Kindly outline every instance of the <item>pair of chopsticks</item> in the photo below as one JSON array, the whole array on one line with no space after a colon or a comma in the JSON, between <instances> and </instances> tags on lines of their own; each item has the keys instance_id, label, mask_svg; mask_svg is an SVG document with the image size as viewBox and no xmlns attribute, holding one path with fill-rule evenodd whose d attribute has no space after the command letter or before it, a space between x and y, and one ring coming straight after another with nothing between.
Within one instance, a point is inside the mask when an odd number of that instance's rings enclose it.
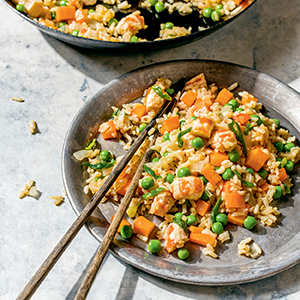
<instances>
[{"instance_id":1,"label":"pair of chopsticks","mask_svg":"<svg viewBox=\"0 0 300 300\"><path fill-rule=\"evenodd\" d=\"M176 101L174 97L172 101L166 101L154 118L151 120L135 141L129 150L115 167L112 173L110 174L101 187L86 206L65 234L46 259L16 299L19 300L30 299L34 293L71 242L86 222L92 213L125 167L148 135L149 130L155 126L156 120L162 116L166 111L172 109ZM151 154L149 148L141 162L129 188L119 207L111 224L110 225L89 269L75 298L76 300L85 299L100 266L116 233L119 226L134 193L140 176L143 170L143 166L146 160Z\"/></svg>"}]
</instances>

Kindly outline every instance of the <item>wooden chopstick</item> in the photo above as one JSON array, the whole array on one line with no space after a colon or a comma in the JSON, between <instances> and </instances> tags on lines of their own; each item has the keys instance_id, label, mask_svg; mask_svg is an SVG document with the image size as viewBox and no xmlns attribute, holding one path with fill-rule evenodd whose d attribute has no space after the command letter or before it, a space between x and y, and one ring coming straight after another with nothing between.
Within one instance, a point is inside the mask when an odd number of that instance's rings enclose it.
<instances>
[{"instance_id":1,"label":"wooden chopstick","mask_svg":"<svg viewBox=\"0 0 300 300\"><path fill-rule=\"evenodd\" d=\"M30 299L31 297L50 271L57 261L86 222L90 216L107 192L111 186L125 167L146 137L150 129L154 127L157 119L161 117L168 107L173 107L176 100L174 99L171 101L166 101L159 111L137 138L131 147L121 160L115 167L112 173L110 174L101 187L88 204L87 204L71 226L40 267L16 299L19 300Z\"/></svg>"},{"instance_id":2,"label":"wooden chopstick","mask_svg":"<svg viewBox=\"0 0 300 300\"><path fill-rule=\"evenodd\" d=\"M138 185L138 182L143 171L143 167L145 163L149 160L152 154L152 150L148 149L145 154L140 163L138 168L126 193L120 204L111 224L110 225L104 237L88 270L74 299L75 300L81 300L85 299L94 280L104 258L106 254L109 249L110 244L112 243L119 226L130 203L136 189ZM149 148L154 144L155 137L150 144Z\"/></svg>"}]
</instances>

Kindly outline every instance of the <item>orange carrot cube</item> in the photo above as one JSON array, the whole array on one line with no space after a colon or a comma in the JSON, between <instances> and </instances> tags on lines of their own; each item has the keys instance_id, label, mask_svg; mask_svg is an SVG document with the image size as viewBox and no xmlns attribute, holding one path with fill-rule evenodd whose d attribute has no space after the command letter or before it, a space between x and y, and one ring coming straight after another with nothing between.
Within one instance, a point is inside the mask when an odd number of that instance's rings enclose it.
<instances>
[{"instance_id":1,"label":"orange carrot cube","mask_svg":"<svg viewBox=\"0 0 300 300\"><path fill-rule=\"evenodd\" d=\"M213 186L215 185L222 180L221 176L217 173L216 172L213 167L209 164L208 164L202 169L202 173L205 177Z\"/></svg>"},{"instance_id":2,"label":"orange carrot cube","mask_svg":"<svg viewBox=\"0 0 300 300\"><path fill-rule=\"evenodd\" d=\"M133 229L134 233L142 235L148 237L152 231L155 227L155 224L143 216L140 216L134 220L133 223Z\"/></svg>"},{"instance_id":3,"label":"orange carrot cube","mask_svg":"<svg viewBox=\"0 0 300 300\"><path fill-rule=\"evenodd\" d=\"M170 118L163 121L162 123L161 130L161 134L164 134L165 132L169 132L168 133L175 129L179 128L180 124L178 115L175 116Z\"/></svg>"},{"instance_id":4,"label":"orange carrot cube","mask_svg":"<svg viewBox=\"0 0 300 300\"><path fill-rule=\"evenodd\" d=\"M208 203L201 199L199 199L198 201L197 199L196 206L196 210L199 215L204 216L209 210L211 206L212 205Z\"/></svg>"},{"instance_id":5,"label":"orange carrot cube","mask_svg":"<svg viewBox=\"0 0 300 300\"><path fill-rule=\"evenodd\" d=\"M263 152L261 148L256 148L252 150L251 151L246 160L246 166L253 169L256 173L262 167L269 157L269 155L264 152Z\"/></svg>"},{"instance_id":6,"label":"orange carrot cube","mask_svg":"<svg viewBox=\"0 0 300 300\"><path fill-rule=\"evenodd\" d=\"M218 152L214 152L210 154L209 153L210 158L210 162L212 166L219 167L220 167L222 162L226 160L228 160L228 155L226 153Z\"/></svg>"},{"instance_id":7,"label":"orange carrot cube","mask_svg":"<svg viewBox=\"0 0 300 300\"><path fill-rule=\"evenodd\" d=\"M223 88L217 96L216 101L217 102L218 102L222 105L224 106L227 102L233 98L233 93L232 93L225 88Z\"/></svg>"},{"instance_id":8,"label":"orange carrot cube","mask_svg":"<svg viewBox=\"0 0 300 300\"><path fill-rule=\"evenodd\" d=\"M185 103L187 107L191 107L195 100L196 100L197 96L192 90L190 90L186 92L181 96L181 101Z\"/></svg>"}]
</instances>

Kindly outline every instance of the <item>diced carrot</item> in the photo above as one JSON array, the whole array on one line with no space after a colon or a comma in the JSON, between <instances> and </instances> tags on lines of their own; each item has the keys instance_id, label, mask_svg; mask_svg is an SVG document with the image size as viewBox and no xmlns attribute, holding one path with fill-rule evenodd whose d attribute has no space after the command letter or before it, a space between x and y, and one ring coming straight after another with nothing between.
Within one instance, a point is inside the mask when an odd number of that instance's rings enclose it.
<instances>
[{"instance_id":1,"label":"diced carrot","mask_svg":"<svg viewBox=\"0 0 300 300\"><path fill-rule=\"evenodd\" d=\"M203 233L201 232L205 229L203 228L202 228L194 226L189 226L189 230L193 233Z\"/></svg>"},{"instance_id":2,"label":"diced carrot","mask_svg":"<svg viewBox=\"0 0 300 300\"><path fill-rule=\"evenodd\" d=\"M152 231L155 227L155 224L143 216L140 216L134 220L133 223L133 229L134 233L143 235L144 236L148 237Z\"/></svg>"},{"instance_id":3,"label":"diced carrot","mask_svg":"<svg viewBox=\"0 0 300 300\"><path fill-rule=\"evenodd\" d=\"M225 203L225 207L229 209L237 208L245 208L245 202L243 196L237 193L225 193L224 199Z\"/></svg>"},{"instance_id":4,"label":"diced carrot","mask_svg":"<svg viewBox=\"0 0 300 300\"><path fill-rule=\"evenodd\" d=\"M56 14L56 21L59 22L68 20L73 19L75 19L75 7L73 6L59 6L61 7L57 7Z\"/></svg>"},{"instance_id":5,"label":"diced carrot","mask_svg":"<svg viewBox=\"0 0 300 300\"><path fill-rule=\"evenodd\" d=\"M214 247L215 247L217 242L216 239L217 235L213 234L216 236L214 238L212 235L204 234L201 232L191 232L189 239L192 242L200 245L205 246L208 244L209 244Z\"/></svg>"},{"instance_id":6,"label":"diced carrot","mask_svg":"<svg viewBox=\"0 0 300 300\"><path fill-rule=\"evenodd\" d=\"M74 22L76 22L76 19L75 18L73 19L66 20L68 24L69 25L70 25Z\"/></svg>"},{"instance_id":7,"label":"diced carrot","mask_svg":"<svg viewBox=\"0 0 300 300\"><path fill-rule=\"evenodd\" d=\"M263 152L261 148L256 148L252 150L251 151L246 160L245 166L252 168L256 173L262 167L269 157L269 155L264 152Z\"/></svg>"},{"instance_id":8,"label":"diced carrot","mask_svg":"<svg viewBox=\"0 0 300 300\"><path fill-rule=\"evenodd\" d=\"M217 166L220 167L222 162L225 160L228 160L228 155L225 153L214 151L216 152L214 152L209 155L210 157L210 161L211 165L217 167Z\"/></svg>"},{"instance_id":9,"label":"diced carrot","mask_svg":"<svg viewBox=\"0 0 300 300\"><path fill-rule=\"evenodd\" d=\"M104 127L106 128L101 131L103 139L107 140L108 139L117 138L117 131L113 120L108 120L110 121L106 122L107 124L108 125Z\"/></svg>"},{"instance_id":10,"label":"diced carrot","mask_svg":"<svg viewBox=\"0 0 300 300\"><path fill-rule=\"evenodd\" d=\"M196 210L199 215L204 216L209 210L211 206L212 205L208 203L203 200L200 199L196 201Z\"/></svg>"},{"instance_id":11,"label":"diced carrot","mask_svg":"<svg viewBox=\"0 0 300 300\"><path fill-rule=\"evenodd\" d=\"M258 187L260 188L262 193L267 191L269 189L270 183L269 185L266 181L265 183Z\"/></svg>"},{"instance_id":12,"label":"diced carrot","mask_svg":"<svg viewBox=\"0 0 300 300\"><path fill-rule=\"evenodd\" d=\"M233 93L232 93L225 88L223 88L217 96L216 101L217 102L218 102L222 105L224 106L227 102L233 98Z\"/></svg>"},{"instance_id":13,"label":"diced carrot","mask_svg":"<svg viewBox=\"0 0 300 300\"><path fill-rule=\"evenodd\" d=\"M280 170L279 168L279 179L282 183L287 177L288 179L288 176L286 172L285 168L281 168Z\"/></svg>"},{"instance_id":14,"label":"diced carrot","mask_svg":"<svg viewBox=\"0 0 300 300\"><path fill-rule=\"evenodd\" d=\"M217 184L218 182L222 180L221 176L218 174L216 172L213 167L209 164L208 164L202 169L202 173L205 177L213 186Z\"/></svg>"},{"instance_id":15,"label":"diced carrot","mask_svg":"<svg viewBox=\"0 0 300 300\"><path fill-rule=\"evenodd\" d=\"M247 0L243 0L240 4L240 5L242 8L243 9L244 9L250 5L251 3L251 1Z\"/></svg>"},{"instance_id":16,"label":"diced carrot","mask_svg":"<svg viewBox=\"0 0 300 300\"><path fill-rule=\"evenodd\" d=\"M227 216L228 218L228 222L229 222L233 224L237 225L241 227L243 227L244 218L245 219L247 217L247 213L246 215L232 216L233 213L229 213Z\"/></svg>"},{"instance_id":17,"label":"diced carrot","mask_svg":"<svg viewBox=\"0 0 300 300\"><path fill-rule=\"evenodd\" d=\"M117 192L119 194L124 196L126 193L130 185L132 180L128 180Z\"/></svg>"},{"instance_id":18,"label":"diced carrot","mask_svg":"<svg viewBox=\"0 0 300 300\"><path fill-rule=\"evenodd\" d=\"M170 118L163 121L162 123L161 130L161 134L164 134L165 132L169 132L168 133L175 129L179 128L180 124L178 115L175 116Z\"/></svg>"},{"instance_id":19,"label":"diced carrot","mask_svg":"<svg viewBox=\"0 0 300 300\"><path fill-rule=\"evenodd\" d=\"M88 29L87 28L83 28L80 30L80 34L83 35L87 32Z\"/></svg>"},{"instance_id":20,"label":"diced carrot","mask_svg":"<svg viewBox=\"0 0 300 300\"><path fill-rule=\"evenodd\" d=\"M196 100L197 96L192 90L190 90L186 92L181 96L181 101L185 103L187 107L191 107L195 100Z\"/></svg>"},{"instance_id":21,"label":"diced carrot","mask_svg":"<svg viewBox=\"0 0 300 300\"><path fill-rule=\"evenodd\" d=\"M83 24L81 23L87 23L89 22L88 15L88 9L77 9L75 13L76 22Z\"/></svg>"},{"instance_id":22,"label":"diced carrot","mask_svg":"<svg viewBox=\"0 0 300 300\"><path fill-rule=\"evenodd\" d=\"M132 110L130 114L131 115L136 115L139 119L145 115L146 115L146 106L144 105L139 105L137 106L133 109Z\"/></svg>"},{"instance_id":23,"label":"diced carrot","mask_svg":"<svg viewBox=\"0 0 300 300\"><path fill-rule=\"evenodd\" d=\"M123 218L121 221L121 222L118 228L118 233L120 233L121 229L124 225L128 225L131 226L131 225L127 220ZM111 223L113 220L115 215L113 215L111 219Z\"/></svg>"},{"instance_id":24,"label":"diced carrot","mask_svg":"<svg viewBox=\"0 0 300 300\"><path fill-rule=\"evenodd\" d=\"M244 0L234 0L235 4L238 5Z\"/></svg>"},{"instance_id":25,"label":"diced carrot","mask_svg":"<svg viewBox=\"0 0 300 300\"><path fill-rule=\"evenodd\" d=\"M41 24L47 27L51 28L55 30L57 30L57 27L55 26L53 21L46 19L43 20L43 19L39 21Z\"/></svg>"},{"instance_id":26,"label":"diced carrot","mask_svg":"<svg viewBox=\"0 0 300 300\"><path fill-rule=\"evenodd\" d=\"M234 116L233 115L233 119L237 122L238 122L242 125L243 125L248 121L250 120L250 116L247 114L241 113L239 114L238 114Z\"/></svg>"}]
</instances>

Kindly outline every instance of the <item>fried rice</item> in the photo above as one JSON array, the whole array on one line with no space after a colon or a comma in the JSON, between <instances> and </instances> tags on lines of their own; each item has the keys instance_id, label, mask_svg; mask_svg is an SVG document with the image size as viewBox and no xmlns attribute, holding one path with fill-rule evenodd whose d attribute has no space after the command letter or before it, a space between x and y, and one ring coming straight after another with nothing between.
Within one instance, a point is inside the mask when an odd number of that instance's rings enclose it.
<instances>
[{"instance_id":1,"label":"fried rice","mask_svg":"<svg viewBox=\"0 0 300 300\"><path fill-rule=\"evenodd\" d=\"M113 107L114 112L111 120L101 125L99 129L104 139L116 138L126 151L166 100L175 97L178 101L173 110L157 120L157 130L159 134L151 148L153 152L153 159L146 164L136 192L127 211L127 216L136 234L136 221L153 215L161 222L155 232L156 238L161 241L169 253L185 246L188 241L203 246L203 254L216 258L215 248L217 244L229 241L230 235L226 228L226 222L252 230L258 221L263 227L275 224L280 213L272 200L281 198L291 192L292 183L290 175L294 165L300 158L300 148L295 145L296 138L280 125L278 120L269 118L261 113L262 105L254 96L245 91L240 93L235 97L231 91L237 84L220 91L216 85L207 83L203 73L185 83L184 91L176 92L171 88L171 80L164 78L158 78L155 84L146 90L141 103L128 103L119 108ZM90 145L74 154L78 160L83 161L89 177L84 189L87 194L95 194L121 158L114 159L111 153L104 159L94 140ZM144 143L102 201L121 201L136 170L139 157L143 156L148 146ZM257 244L247 245L252 241L248 239L239 246L239 253L252 258L258 257L262 252ZM150 236L138 233L138 237L146 242ZM102 162L101 168L95 167Z\"/></svg>"}]
</instances>

